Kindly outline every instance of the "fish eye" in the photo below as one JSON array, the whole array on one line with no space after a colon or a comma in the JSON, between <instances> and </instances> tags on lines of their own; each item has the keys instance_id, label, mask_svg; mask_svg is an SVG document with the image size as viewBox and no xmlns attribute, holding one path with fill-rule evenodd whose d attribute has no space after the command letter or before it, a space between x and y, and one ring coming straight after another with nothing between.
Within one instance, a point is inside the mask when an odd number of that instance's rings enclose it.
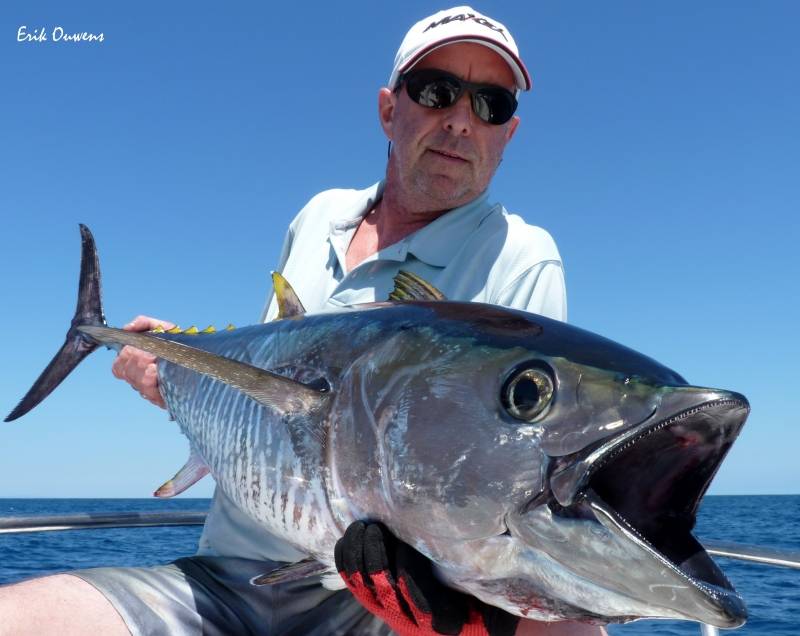
<instances>
[{"instance_id":1,"label":"fish eye","mask_svg":"<svg viewBox=\"0 0 800 636\"><path fill-rule=\"evenodd\" d=\"M331 388L330 384L325 377L318 377L309 382L305 383L308 387L316 390L322 393L330 392Z\"/></svg>"},{"instance_id":2,"label":"fish eye","mask_svg":"<svg viewBox=\"0 0 800 636\"><path fill-rule=\"evenodd\" d=\"M509 376L503 386L501 396L503 406L510 415L517 419L531 422L546 409L552 400L554 392L554 386L551 374L542 367L528 364L523 367L515 369Z\"/></svg>"}]
</instances>

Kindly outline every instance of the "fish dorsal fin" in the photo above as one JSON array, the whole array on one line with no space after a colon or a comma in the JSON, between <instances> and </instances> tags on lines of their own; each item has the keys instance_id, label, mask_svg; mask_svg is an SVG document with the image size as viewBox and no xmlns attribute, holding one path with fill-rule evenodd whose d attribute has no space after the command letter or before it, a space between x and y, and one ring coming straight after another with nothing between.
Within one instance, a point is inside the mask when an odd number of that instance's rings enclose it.
<instances>
[{"instance_id":1,"label":"fish dorsal fin","mask_svg":"<svg viewBox=\"0 0 800 636\"><path fill-rule=\"evenodd\" d=\"M304 315L306 311L293 288L283 276L277 272L272 272L273 287L278 303L278 314L276 319L281 319L295 317Z\"/></svg>"},{"instance_id":2,"label":"fish dorsal fin","mask_svg":"<svg viewBox=\"0 0 800 636\"><path fill-rule=\"evenodd\" d=\"M169 480L162 485L154 494L155 497L164 498L172 497L184 491L210 472L208 467L203 459L196 451L192 450L188 459L184 466Z\"/></svg>"},{"instance_id":3,"label":"fish dorsal fin","mask_svg":"<svg viewBox=\"0 0 800 636\"><path fill-rule=\"evenodd\" d=\"M159 335L143 332L131 332L114 328L86 325L77 329L104 344L114 343L131 346L149 352L157 357L208 376L238 389L258 402L283 414L307 414L318 410L326 405L331 393L309 387L304 384L245 363L177 342L166 339L165 335Z\"/></svg>"},{"instance_id":4,"label":"fish dorsal fin","mask_svg":"<svg viewBox=\"0 0 800 636\"><path fill-rule=\"evenodd\" d=\"M417 275L404 270L399 270L397 274L394 278L395 287L389 295L389 300L396 301L407 301L418 300L437 301L446 300L445 296L437 289L432 285Z\"/></svg>"}]
</instances>

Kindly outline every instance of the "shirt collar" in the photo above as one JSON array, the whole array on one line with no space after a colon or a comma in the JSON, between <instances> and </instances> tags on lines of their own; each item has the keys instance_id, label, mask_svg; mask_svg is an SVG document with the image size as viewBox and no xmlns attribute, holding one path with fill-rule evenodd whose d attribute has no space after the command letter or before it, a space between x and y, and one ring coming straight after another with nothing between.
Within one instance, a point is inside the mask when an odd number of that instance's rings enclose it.
<instances>
[{"instance_id":1,"label":"shirt collar","mask_svg":"<svg viewBox=\"0 0 800 636\"><path fill-rule=\"evenodd\" d=\"M364 216L371 210L382 195L384 182L381 181L358 193L349 206L344 207L341 211L342 215L330 221L329 226L328 240L337 258L342 272L346 272L346 253L354 233Z\"/></svg>"},{"instance_id":2,"label":"shirt collar","mask_svg":"<svg viewBox=\"0 0 800 636\"><path fill-rule=\"evenodd\" d=\"M381 250L368 260L393 260L404 261L410 252L420 260L432 266L441 267L447 266L469 236L494 209L488 202L488 192L484 191L477 198L462 206L452 209L400 241ZM384 182L380 181L360 193L350 206L342 210L342 216L330 221L329 240L339 261L342 271L346 271L345 264L345 257L347 249L354 233L365 214L371 210L383 194Z\"/></svg>"}]
</instances>

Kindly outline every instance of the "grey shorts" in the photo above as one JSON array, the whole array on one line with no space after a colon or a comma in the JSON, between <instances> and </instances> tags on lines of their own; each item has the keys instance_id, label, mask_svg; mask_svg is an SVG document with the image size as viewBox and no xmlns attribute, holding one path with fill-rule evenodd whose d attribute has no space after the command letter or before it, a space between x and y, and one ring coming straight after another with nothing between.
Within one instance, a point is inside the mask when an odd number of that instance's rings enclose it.
<instances>
[{"instance_id":1,"label":"grey shorts","mask_svg":"<svg viewBox=\"0 0 800 636\"><path fill-rule=\"evenodd\" d=\"M347 590L334 592L321 587L318 577L271 586L254 586L249 583L251 578L279 567L282 563L223 557L196 556L179 559L168 565L136 568L97 568L68 572L92 584L113 604L134 636L164 635L177 636L258 634L267 635L307 635L320 636L347 635L382 636L392 633L384 623L364 610Z\"/></svg>"}]
</instances>

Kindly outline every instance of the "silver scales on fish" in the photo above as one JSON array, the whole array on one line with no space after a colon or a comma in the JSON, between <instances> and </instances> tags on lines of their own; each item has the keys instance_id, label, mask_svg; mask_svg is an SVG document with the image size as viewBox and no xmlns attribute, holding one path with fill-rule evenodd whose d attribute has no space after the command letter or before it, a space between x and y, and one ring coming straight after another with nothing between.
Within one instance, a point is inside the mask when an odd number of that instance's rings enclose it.
<instances>
[{"instance_id":1,"label":"silver scales on fish","mask_svg":"<svg viewBox=\"0 0 800 636\"><path fill-rule=\"evenodd\" d=\"M353 520L375 519L435 562L437 574L447 583L514 614L542 620L578 619L598 623L623 622L643 617L685 619L720 627L740 626L746 619L745 603L691 532L701 499L748 416L749 402L739 393L688 385L681 376L644 355L587 331L536 315L492 305L449 301L425 281L401 271L389 301L360 305L329 313L307 314L287 282L275 274L281 316L271 323L212 333L129 332L106 326L100 299L100 276L94 237L82 224L82 256L78 306L64 345L6 421L16 419L37 405L96 347L131 345L157 355L160 387L169 411L189 440L190 460L157 494L176 495L209 472L231 500L263 527L308 554L311 559L279 572L273 579L334 571L334 544Z\"/></svg>"}]
</instances>

